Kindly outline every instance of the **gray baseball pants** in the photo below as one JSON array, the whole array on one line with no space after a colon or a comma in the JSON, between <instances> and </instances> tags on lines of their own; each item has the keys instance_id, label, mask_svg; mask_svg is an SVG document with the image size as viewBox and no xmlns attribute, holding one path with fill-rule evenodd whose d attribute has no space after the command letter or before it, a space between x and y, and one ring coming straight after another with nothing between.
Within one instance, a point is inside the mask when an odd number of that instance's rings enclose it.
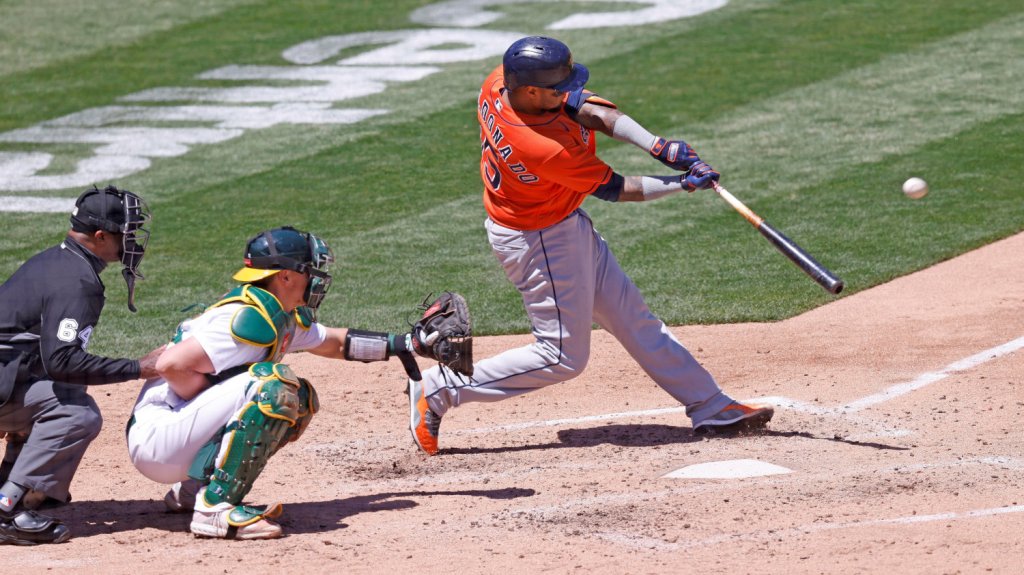
<instances>
[{"instance_id":1,"label":"gray baseball pants","mask_svg":"<svg viewBox=\"0 0 1024 575\"><path fill-rule=\"evenodd\" d=\"M722 410L733 401L648 307L640 292L621 267L585 212L578 210L559 223L538 231L523 231L507 228L487 219L486 225L492 249L508 277L520 292L536 338L536 342L475 363L473 377L464 378L436 366L423 372L424 391L431 410L441 416L450 408L466 402L486 402L502 400L576 377L589 362L591 327L594 321L614 336L645 371L664 390L683 405L692 421L700 421Z\"/></svg>"},{"instance_id":2,"label":"gray baseball pants","mask_svg":"<svg viewBox=\"0 0 1024 575\"><path fill-rule=\"evenodd\" d=\"M44 493L50 498L63 502L68 501L70 484L89 445L99 434L102 424L102 419L99 408L85 386L64 384L47 380L39 380L34 382L17 384L8 402L0 408L0 431L12 434L28 434L23 438L8 440L0 473L0 485L9 480L24 487Z\"/></svg>"}]
</instances>

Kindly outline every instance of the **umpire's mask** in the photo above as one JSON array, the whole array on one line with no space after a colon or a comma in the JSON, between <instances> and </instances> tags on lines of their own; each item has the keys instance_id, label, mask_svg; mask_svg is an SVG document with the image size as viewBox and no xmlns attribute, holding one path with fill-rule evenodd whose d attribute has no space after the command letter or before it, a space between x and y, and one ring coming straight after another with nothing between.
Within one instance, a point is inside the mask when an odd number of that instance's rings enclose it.
<instances>
[{"instance_id":1,"label":"umpire's mask","mask_svg":"<svg viewBox=\"0 0 1024 575\"><path fill-rule=\"evenodd\" d=\"M261 232L248 241L244 261L245 266L233 276L235 280L248 283L261 280L285 269L309 275L309 281L304 296L305 304L314 315L327 293L333 279L327 269L335 260L332 250L323 240L310 233L302 232L290 226L286 226Z\"/></svg>"},{"instance_id":2,"label":"umpire's mask","mask_svg":"<svg viewBox=\"0 0 1024 575\"><path fill-rule=\"evenodd\" d=\"M122 234L122 243L120 253L120 259L123 265L122 273L128 288L128 306L131 312L137 312L134 302L135 280L144 278L139 269L149 239L150 231L143 226L151 220L151 215L144 201L135 193L112 186L108 186L102 190L94 187L82 193L77 200L70 219L72 229L79 232L91 234L97 230L103 230L110 233Z\"/></svg>"}]
</instances>

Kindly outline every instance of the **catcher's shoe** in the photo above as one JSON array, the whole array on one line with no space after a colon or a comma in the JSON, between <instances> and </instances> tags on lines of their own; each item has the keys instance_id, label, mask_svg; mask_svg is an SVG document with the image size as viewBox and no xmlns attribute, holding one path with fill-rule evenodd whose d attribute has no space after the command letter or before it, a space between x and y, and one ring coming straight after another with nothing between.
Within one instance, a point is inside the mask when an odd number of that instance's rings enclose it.
<instances>
[{"instance_id":1,"label":"catcher's shoe","mask_svg":"<svg viewBox=\"0 0 1024 575\"><path fill-rule=\"evenodd\" d=\"M10 544L27 546L48 543L61 543L68 540L71 535L69 529L58 520L30 510L17 510L10 512L0 512L0 544Z\"/></svg>"},{"instance_id":2,"label":"catcher's shoe","mask_svg":"<svg viewBox=\"0 0 1024 575\"><path fill-rule=\"evenodd\" d=\"M21 501L21 505L24 509L31 510L41 510L39 509L58 506L56 500L51 499L44 493L33 489L25 493Z\"/></svg>"},{"instance_id":3,"label":"catcher's shoe","mask_svg":"<svg viewBox=\"0 0 1024 575\"><path fill-rule=\"evenodd\" d=\"M429 455L436 455L439 449L438 442L439 428L442 416L436 414L430 409L424 394L424 388L421 380L414 380L409 378L406 392L409 396L410 412L410 431L415 442L422 451Z\"/></svg>"},{"instance_id":4,"label":"catcher's shoe","mask_svg":"<svg viewBox=\"0 0 1024 575\"><path fill-rule=\"evenodd\" d=\"M189 479L174 484L164 497L164 502L168 511L174 513L183 513L191 510L194 508L198 491L203 487L202 483L193 479Z\"/></svg>"},{"instance_id":5,"label":"catcher's shoe","mask_svg":"<svg viewBox=\"0 0 1024 575\"><path fill-rule=\"evenodd\" d=\"M264 507L256 507L223 503L208 505L200 492L197 496L197 500L190 528L191 532L197 536L204 537L247 540L256 539L273 539L282 536L282 527L271 519L278 517L284 512L280 503Z\"/></svg>"},{"instance_id":6,"label":"catcher's shoe","mask_svg":"<svg viewBox=\"0 0 1024 575\"><path fill-rule=\"evenodd\" d=\"M727 432L749 431L763 429L774 415L774 408L770 406L756 405L745 405L738 402L733 402L722 410L698 423L693 426L693 434L704 434L712 431Z\"/></svg>"}]
</instances>

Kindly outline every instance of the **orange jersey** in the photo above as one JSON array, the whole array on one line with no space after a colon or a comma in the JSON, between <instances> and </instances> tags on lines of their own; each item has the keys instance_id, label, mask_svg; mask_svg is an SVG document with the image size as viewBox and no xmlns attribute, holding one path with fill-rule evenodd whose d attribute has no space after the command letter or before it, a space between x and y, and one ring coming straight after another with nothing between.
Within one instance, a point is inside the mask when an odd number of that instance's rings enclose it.
<instances>
[{"instance_id":1,"label":"orange jersey","mask_svg":"<svg viewBox=\"0 0 1024 575\"><path fill-rule=\"evenodd\" d=\"M504 84L502 66L498 66L483 83L478 102L478 118L481 128L482 157L480 167L484 188L484 206L491 219L502 226L520 230L536 230L558 223L580 206L588 195L610 180L613 170L596 156L595 134L572 119L563 108L556 112L534 115L519 113L501 101Z\"/></svg>"}]
</instances>

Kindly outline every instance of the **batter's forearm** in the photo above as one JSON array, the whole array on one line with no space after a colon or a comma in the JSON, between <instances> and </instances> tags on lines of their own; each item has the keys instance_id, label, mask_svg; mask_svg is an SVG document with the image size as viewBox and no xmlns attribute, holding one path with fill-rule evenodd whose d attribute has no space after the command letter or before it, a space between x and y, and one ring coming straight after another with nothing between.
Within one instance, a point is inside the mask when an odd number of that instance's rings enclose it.
<instances>
[{"instance_id":1,"label":"batter's forearm","mask_svg":"<svg viewBox=\"0 0 1024 575\"><path fill-rule=\"evenodd\" d=\"M623 189L618 198L619 202L634 201L649 201L682 191L685 189L679 177L675 176L625 176L623 185Z\"/></svg>"},{"instance_id":2,"label":"batter's forearm","mask_svg":"<svg viewBox=\"0 0 1024 575\"><path fill-rule=\"evenodd\" d=\"M623 142L632 144L645 151L649 151L652 147L657 139L657 137L630 117L620 112L619 116L615 121L610 135L615 139Z\"/></svg>"},{"instance_id":3,"label":"batter's forearm","mask_svg":"<svg viewBox=\"0 0 1024 575\"><path fill-rule=\"evenodd\" d=\"M585 103L577 115L576 120L585 127L599 131L617 140L634 145L649 154L659 138L653 134L629 116L617 109L591 103Z\"/></svg>"},{"instance_id":4,"label":"batter's forearm","mask_svg":"<svg viewBox=\"0 0 1024 575\"><path fill-rule=\"evenodd\" d=\"M682 140L669 140L656 136L628 116L623 114L615 121L611 136L615 139L632 144L645 151L668 167L682 172L689 173L694 165L701 161L698 155L689 144ZM663 191L660 187L650 182L646 182L645 187L650 191L657 189Z\"/></svg>"}]
</instances>

